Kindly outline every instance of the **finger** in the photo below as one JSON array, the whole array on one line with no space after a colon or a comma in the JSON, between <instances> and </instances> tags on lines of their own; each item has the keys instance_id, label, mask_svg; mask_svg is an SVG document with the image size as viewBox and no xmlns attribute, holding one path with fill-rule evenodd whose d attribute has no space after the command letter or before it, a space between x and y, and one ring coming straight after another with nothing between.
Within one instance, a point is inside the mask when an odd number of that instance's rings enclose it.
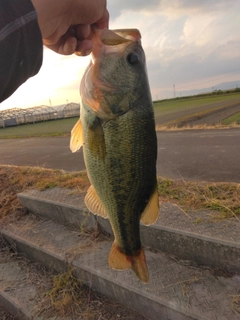
<instances>
[{"instance_id":1,"label":"finger","mask_svg":"<svg viewBox=\"0 0 240 320\"><path fill-rule=\"evenodd\" d=\"M91 28L90 25L78 25L74 26L75 35L78 40L83 40L89 37L90 37L91 32Z\"/></svg>"},{"instance_id":2,"label":"finger","mask_svg":"<svg viewBox=\"0 0 240 320\"><path fill-rule=\"evenodd\" d=\"M44 40L43 39L43 44L49 48L50 49L60 54L65 55L69 55L73 54L76 51L77 47L77 39L74 37L70 37L66 39L62 39L57 43L53 45L49 44L48 41Z\"/></svg>"},{"instance_id":3,"label":"finger","mask_svg":"<svg viewBox=\"0 0 240 320\"><path fill-rule=\"evenodd\" d=\"M105 11L101 18L96 22L94 24L97 28L101 29L108 28L109 26L109 13L106 9Z\"/></svg>"},{"instance_id":4,"label":"finger","mask_svg":"<svg viewBox=\"0 0 240 320\"><path fill-rule=\"evenodd\" d=\"M93 44L91 40L86 40L88 39L81 41L77 41L77 47L75 53L76 55L81 56L86 56L90 54L92 50Z\"/></svg>"}]
</instances>

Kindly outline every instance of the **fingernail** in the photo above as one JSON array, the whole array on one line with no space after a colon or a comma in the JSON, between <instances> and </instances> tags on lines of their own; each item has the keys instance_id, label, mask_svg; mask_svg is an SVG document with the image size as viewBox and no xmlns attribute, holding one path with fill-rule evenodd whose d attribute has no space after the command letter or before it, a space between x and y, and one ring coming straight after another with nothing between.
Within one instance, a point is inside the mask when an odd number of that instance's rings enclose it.
<instances>
[{"instance_id":1,"label":"fingernail","mask_svg":"<svg viewBox=\"0 0 240 320\"><path fill-rule=\"evenodd\" d=\"M89 55L92 51L93 50L87 50L83 51L79 52L81 51L75 51L74 53L78 56L85 56Z\"/></svg>"}]
</instances>

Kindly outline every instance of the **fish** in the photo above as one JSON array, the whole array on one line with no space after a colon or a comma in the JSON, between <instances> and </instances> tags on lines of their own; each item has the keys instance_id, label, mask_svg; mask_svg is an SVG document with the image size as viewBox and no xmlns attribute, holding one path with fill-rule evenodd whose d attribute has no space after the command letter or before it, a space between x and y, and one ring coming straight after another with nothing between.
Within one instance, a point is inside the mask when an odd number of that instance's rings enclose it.
<instances>
[{"instance_id":1,"label":"fish","mask_svg":"<svg viewBox=\"0 0 240 320\"><path fill-rule=\"evenodd\" d=\"M138 278L145 283L149 282L149 277L145 254L141 244L140 235L140 221L146 225L154 224L159 214L159 201L157 185L156 165L157 157L157 140L155 126L154 113L147 74L145 54L141 44L141 35L139 29L124 29L114 30L104 29L95 31L93 38L93 49L90 62L83 76L80 86L80 118L71 132L70 147L73 153L83 147L83 154L87 172L91 185L88 190L84 200L87 207L92 213L109 219L115 237L108 258L110 268L122 270L131 268Z\"/></svg>"}]
</instances>

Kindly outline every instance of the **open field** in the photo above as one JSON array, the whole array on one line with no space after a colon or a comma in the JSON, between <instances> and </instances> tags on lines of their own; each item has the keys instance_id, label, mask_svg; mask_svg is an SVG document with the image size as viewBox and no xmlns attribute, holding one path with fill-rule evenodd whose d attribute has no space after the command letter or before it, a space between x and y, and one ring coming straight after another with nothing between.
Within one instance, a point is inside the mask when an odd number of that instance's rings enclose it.
<instances>
[{"instance_id":1,"label":"open field","mask_svg":"<svg viewBox=\"0 0 240 320\"><path fill-rule=\"evenodd\" d=\"M71 130L79 118L77 117L73 118L70 118L50 121L40 122L33 124L29 124L12 127L2 128L0 128L0 139L13 138L37 137L52 136L60 136L69 135L71 131Z\"/></svg>"},{"instance_id":2,"label":"open field","mask_svg":"<svg viewBox=\"0 0 240 320\"><path fill-rule=\"evenodd\" d=\"M240 102L240 93L239 92L235 93L227 94L208 96L197 96L182 98L171 99L160 101L154 102L155 116L157 117L160 115L166 114L178 111L186 110L191 109L198 107L202 107L204 110L206 107L209 109L219 106L228 105Z\"/></svg>"},{"instance_id":3,"label":"open field","mask_svg":"<svg viewBox=\"0 0 240 320\"><path fill-rule=\"evenodd\" d=\"M225 94L212 96L192 97L177 99L172 99L161 101L153 102L157 128L161 129L159 126L169 125L173 127L183 123L185 125L192 124L190 125L201 124L205 129L204 124L209 125L222 121L222 119L229 118L229 119L222 123L227 126L233 122L239 123L239 114L230 118L229 117L240 111L240 92L235 93ZM79 117L49 121L32 124L22 125L14 127L0 128L0 139L13 138L38 137L51 136L59 136L70 135L71 130L77 121Z\"/></svg>"},{"instance_id":4,"label":"open field","mask_svg":"<svg viewBox=\"0 0 240 320\"><path fill-rule=\"evenodd\" d=\"M226 125L228 125L235 122L235 123L240 124L240 112L237 113L230 117L223 120L223 124Z\"/></svg>"},{"instance_id":5,"label":"open field","mask_svg":"<svg viewBox=\"0 0 240 320\"><path fill-rule=\"evenodd\" d=\"M237 93L223 94L219 95L207 96L196 96L178 99L172 99L154 102L155 117L157 126L169 124L173 126L179 124L186 124L194 122L196 120L202 119L203 124L206 117L214 114L216 115L220 112L225 112L222 116L218 118L216 122L232 115L240 110L240 94L238 91ZM214 118L210 121L214 124Z\"/></svg>"}]
</instances>

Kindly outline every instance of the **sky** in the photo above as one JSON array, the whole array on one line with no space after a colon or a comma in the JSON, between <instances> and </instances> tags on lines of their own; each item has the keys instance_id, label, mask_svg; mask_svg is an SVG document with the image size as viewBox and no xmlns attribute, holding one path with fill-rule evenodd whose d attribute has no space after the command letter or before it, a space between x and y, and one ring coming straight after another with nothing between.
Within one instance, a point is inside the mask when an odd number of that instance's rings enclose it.
<instances>
[{"instance_id":1,"label":"sky","mask_svg":"<svg viewBox=\"0 0 240 320\"><path fill-rule=\"evenodd\" d=\"M110 29L133 28L139 29L142 35L142 43L146 56L149 81L153 100L171 98L175 95L179 96L186 90L214 87L221 82L236 81L236 85L240 86L240 21L239 17L240 7L240 0L142 0L108 0L108 8L110 15ZM66 56L61 56L44 47L43 65L39 73L25 83L9 98L0 104L0 110L17 107L24 108L42 105L57 105L72 102L79 102L79 87L82 76L89 62L90 57Z\"/></svg>"}]
</instances>

